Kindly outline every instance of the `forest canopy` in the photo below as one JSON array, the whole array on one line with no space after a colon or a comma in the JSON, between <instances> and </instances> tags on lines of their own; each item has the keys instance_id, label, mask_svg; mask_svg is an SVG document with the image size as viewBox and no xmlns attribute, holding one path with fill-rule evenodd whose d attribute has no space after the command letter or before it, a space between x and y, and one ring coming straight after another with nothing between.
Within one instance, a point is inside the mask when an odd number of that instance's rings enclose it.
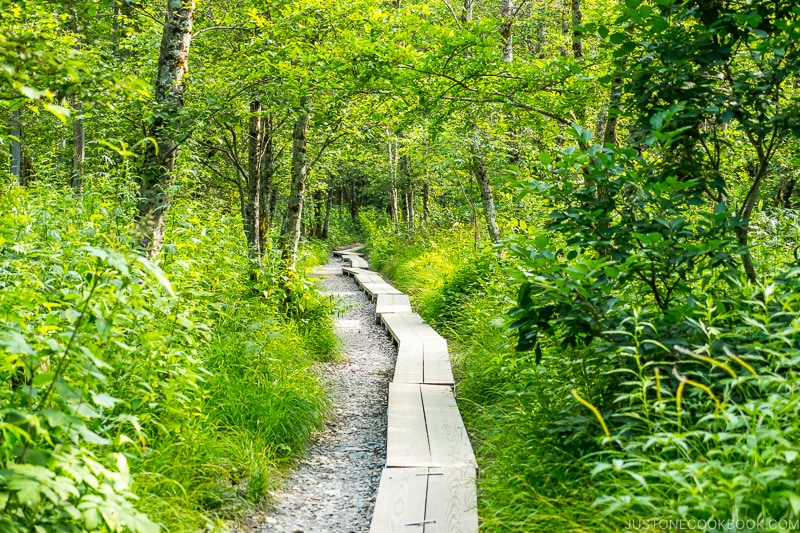
<instances>
[{"instance_id":1,"label":"forest canopy","mask_svg":"<svg viewBox=\"0 0 800 533\"><path fill-rule=\"evenodd\" d=\"M419 2L360 0L0 0L0 506L2 531L215 531L262 499L326 417L327 397L312 365L335 359L334 308L306 272L335 245L365 242L372 261L411 295L420 313L456 345L459 399L484 475L479 482L482 531L618 531L636 518L773 520L777 532L800 519L798 412L800 408L800 228L798 214L800 107L800 7L792 0L478 0Z\"/></svg>"}]
</instances>

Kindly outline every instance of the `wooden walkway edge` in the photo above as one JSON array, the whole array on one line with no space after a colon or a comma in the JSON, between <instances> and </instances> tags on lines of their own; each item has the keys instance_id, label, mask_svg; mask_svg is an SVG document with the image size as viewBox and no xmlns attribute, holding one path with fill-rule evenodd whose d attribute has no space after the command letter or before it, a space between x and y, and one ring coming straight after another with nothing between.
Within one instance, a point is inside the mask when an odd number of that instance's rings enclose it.
<instances>
[{"instance_id":1,"label":"wooden walkway edge","mask_svg":"<svg viewBox=\"0 0 800 533\"><path fill-rule=\"evenodd\" d=\"M376 300L376 322L382 323L398 347L398 356L394 374L389 390L386 466L382 473L369 533L421 532L426 533L478 533L476 477L478 472L476 460L452 390L454 382L446 341L417 314L412 312L408 296L384 281L376 272L369 270L368 262L362 257L349 251L334 253L350 264L342 269L343 273L352 277L372 300Z\"/></svg>"}]
</instances>

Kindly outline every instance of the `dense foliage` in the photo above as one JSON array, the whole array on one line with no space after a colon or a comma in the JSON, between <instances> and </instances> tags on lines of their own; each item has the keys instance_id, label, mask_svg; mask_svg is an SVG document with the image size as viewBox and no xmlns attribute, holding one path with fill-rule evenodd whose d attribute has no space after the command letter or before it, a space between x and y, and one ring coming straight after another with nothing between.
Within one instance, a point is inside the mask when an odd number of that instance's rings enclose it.
<instances>
[{"instance_id":1,"label":"dense foliage","mask_svg":"<svg viewBox=\"0 0 800 533\"><path fill-rule=\"evenodd\" d=\"M425 318L451 336L459 371L458 395L481 462L480 509L483 531L609 531L654 528L649 519L704 521L701 530L756 530L759 519L775 530L791 530L800 518L797 363L800 350L797 184L800 7L787 0L570 0L437 2L194 0L0 0L0 160L0 430L0 527L10 531L186 531L224 528L223 520L261 499L324 417L327 401L311 365L336 356L330 305L307 277L306 267L322 260L329 246L366 238L373 261L409 293Z\"/></svg>"}]
</instances>

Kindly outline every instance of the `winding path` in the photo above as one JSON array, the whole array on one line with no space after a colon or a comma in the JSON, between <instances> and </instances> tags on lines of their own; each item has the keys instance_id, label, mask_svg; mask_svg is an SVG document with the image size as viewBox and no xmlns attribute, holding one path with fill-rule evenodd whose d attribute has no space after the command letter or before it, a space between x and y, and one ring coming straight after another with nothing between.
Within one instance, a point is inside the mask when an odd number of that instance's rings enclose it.
<instances>
[{"instance_id":1,"label":"winding path","mask_svg":"<svg viewBox=\"0 0 800 533\"><path fill-rule=\"evenodd\" d=\"M334 412L322 433L281 489L273 494L275 508L251 515L233 531L241 533L359 533L368 531L382 469L385 465L387 428L386 416L388 388L397 351L381 326L375 324L375 307L352 279L341 274L343 262L332 258L329 263L319 268L316 273L322 276L325 290L339 301L346 311L336 319L336 330L342 341L342 360L338 363L320 365L319 370L330 389Z\"/></svg>"}]
</instances>

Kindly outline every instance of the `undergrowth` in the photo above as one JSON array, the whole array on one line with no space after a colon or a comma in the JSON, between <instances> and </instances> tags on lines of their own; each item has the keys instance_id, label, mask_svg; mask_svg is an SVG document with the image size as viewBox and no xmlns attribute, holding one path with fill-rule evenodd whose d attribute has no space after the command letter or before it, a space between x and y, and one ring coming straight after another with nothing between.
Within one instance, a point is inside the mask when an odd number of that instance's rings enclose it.
<instances>
[{"instance_id":1,"label":"undergrowth","mask_svg":"<svg viewBox=\"0 0 800 533\"><path fill-rule=\"evenodd\" d=\"M643 307L632 300L615 331L604 331L604 340L567 345L553 335L540 335L538 350L516 351L518 339L508 312L517 305L520 271L549 291L545 276L500 247L474 248L468 227L406 233L377 223L369 226L370 259L412 297L415 309L449 339L455 367L457 399L473 443L482 473L478 480L481 531L489 532L662 530L747 531L763 530L788 531L797 526L799 509L797 421L800 405L796 372L800 308L796 286L800 269L789 269L766 285L697 302L672 330L651 319ZM562 265L556 272L565 280L582 280L589 270ZM538 293L538 306L548 301L548 293Z\"/></svg>"},{"instance_id":2,"label":"undergrowth","mask_svg":"<svg viewBox=\"0 0 800 533\"><path fill-rule=\"evenodd\" d=\"M60 531L109 530L189 532L224 530L225 521L264 499L284 466L300 453L325 416L328 400L311 365L336 358L337 342L332 326L330 301L319 293L304 271L327 256L325 247L310 247L297 274L279 276L270 257L257 280L251 281L239 221L208 204L198 207L187 201L173 207L167 241L156 265L131 252L128 200L91 191L79 196L41 186L26 190L10 185L0 192L0 363L0 423L3 469L0 475L1 531Z\"/></svg>"}]
</instances>

